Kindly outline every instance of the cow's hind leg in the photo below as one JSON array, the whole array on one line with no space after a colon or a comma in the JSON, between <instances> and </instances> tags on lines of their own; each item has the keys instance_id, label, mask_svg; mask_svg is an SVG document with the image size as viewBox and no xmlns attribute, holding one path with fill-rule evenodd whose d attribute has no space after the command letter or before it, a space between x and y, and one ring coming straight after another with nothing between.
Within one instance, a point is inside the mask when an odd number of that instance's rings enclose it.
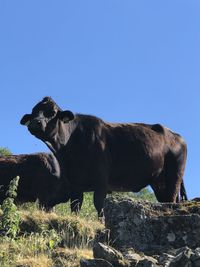
<instances>
[{"instance_id":1,"label":"cow's hind leg","mask_svg":"<svg viewBox=\"0 0 200 267\"><path fill-rule=\"evenodd\" d=\"M161 174L157 177L156 177L151 185L153 189L157 199L160 202L175 202L179 201L179 195L181 188L185 164L185 154L183 153L178 154L180 155L175 155L171 152L166 156L164 168Z\"/></svg>"},{"instance_id":2,"label":"cow's hind leg","mask_svg":"<svg viewBox=\"0 0 200 267\"><path fill-rule=\"evenodd\" d=\"M166 176L162 176L156 177L155 181L152 184L151 182L151 186L153 190L157 200L160 202L179 202L179 198L180 182L180 177L176 174L172 175L172 173L170 177Z\"/></svg>"},{"instance_id":3,"label":"cow's hind leg","mask_svg":"<svg viewBox=\"0 0 200 267\"><path fill-rule=\"evenodd\" d=\"M167 199L166 192L166 179L164 169L159 176L153 178L153 182L150 184L153 190L155 195L158 202L166 202L166 197Z\"/></svg>"},{"instance_id":4,"label":"cow's hind leg","mask_svg":"<svg viewBox=\"0 0 200 267\"><path fill-rule=\"evenodd\" d=\"M166 169L166 201L169 202L174 202L179 201L181 191L181 187L183 183L183 176L185 167L186 155L186 148L187 147L183 146L182 147L179 152L180 153L175 153L173 154L172 152L167 155L166 162L167 160Z\"/></svg>"}]
</instances>

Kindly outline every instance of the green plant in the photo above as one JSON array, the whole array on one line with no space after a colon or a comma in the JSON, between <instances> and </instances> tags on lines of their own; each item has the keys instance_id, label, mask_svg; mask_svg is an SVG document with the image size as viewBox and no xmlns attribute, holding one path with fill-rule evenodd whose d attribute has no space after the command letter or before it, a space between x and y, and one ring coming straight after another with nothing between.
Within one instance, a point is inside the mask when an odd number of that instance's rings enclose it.
<instances>
[{"instance_id":1,"label":"green plant","mask_svg":"<svg viewBox=\"0 0 200 267\"><path fill-rule=\"evenodd\" d=\"M143 188L140 192L136 193L133 194L133 198L140 200L146 200L151 202L155 202L157 201L155 196L153 192L147 187L145 188Z\"/></svg>"},{"instance_id":2,"label":"green plant","mask_svg":"<svg viewBox=\"0 0 200 267\"><path fill-rule=\"evenodd\" d=\"M12 155L11 151L7 148L3 147L0 147L0 155L3 156L7 156Z\"/></svg>"},{"instance_id":3,"label":"green plant","mask_svg":"<svg viewBox=\"0 0 200 267\"><path fill-rule=\"evenodd\" d=\"M19 232L19 228L20 218L16 205L14 203L14 199L16 198L17 194L17 189L19 180L19 176L18 176L11 180L8 191L6 193L7 198L3 201L2 206L1 208L3 212L0 224L0 232L3 237L8 237L12 239L16 237L17 233Z\"/></svg>"}]
</instances>

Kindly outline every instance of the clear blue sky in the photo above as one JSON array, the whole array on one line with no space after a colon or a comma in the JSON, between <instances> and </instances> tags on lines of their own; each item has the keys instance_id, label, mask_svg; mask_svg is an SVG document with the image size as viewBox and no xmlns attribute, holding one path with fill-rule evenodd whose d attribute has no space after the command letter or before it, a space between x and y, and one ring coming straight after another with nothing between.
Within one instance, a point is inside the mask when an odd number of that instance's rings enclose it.
<instances>
[{"instance_id":1,"label":"clear blue sky","mask_svg":"<svg viewBox=\"0 0 200 267\"><path fill-rule=\"evenodd\" d=\"M150 0L103 0L99 1L89 0L62 0L58 1L18 0L1 0L0 5L0 103L1 131L0 146L9 148L14 154L49 151L41 141L30 135L26 128L19 124L21 117L26 113L31 112L31 108L44 96L49 95L64 109L69 109L75 112L92 114L113 122L133 122L160 123L181 134L188 144L188 157L185 178L186 189L190 198L200 196L200 15L200 0L194 0Z\"/></svg>"}]
</instances>

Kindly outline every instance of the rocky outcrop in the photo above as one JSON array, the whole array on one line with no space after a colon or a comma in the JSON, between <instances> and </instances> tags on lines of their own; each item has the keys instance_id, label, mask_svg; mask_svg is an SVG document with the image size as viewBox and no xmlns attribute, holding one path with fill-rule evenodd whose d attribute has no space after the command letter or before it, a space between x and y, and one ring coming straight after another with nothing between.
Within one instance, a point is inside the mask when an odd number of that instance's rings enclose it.
<instances>
[{"instance_id":1,"label":"rocky outcrop","mask_svg":"<svg viewBox=\"0 0 200 267\"><path fill-rule=\"evenodd\" d=\"M115 198L111 197L105 201L105 227L110 230L110 238L113 242L113 245L118 248L127 247L133 247L135 250L150 254L168 250L172 248L178 248L186 246L193 248L200 247L200 202L188 202L179 204L165 203L137 202L127 198Z\"/></svg>"},{"instance_id":2,"label":"rocky outcrop","mask_svg":"<svg viewBox=\"0 0 200 267\"><path fill-rule=\"evenodd\" d=\"M105 260L104 265L91 265L87 262L81 263L81 266L104 266L123 267L127 266L148 267L152 266L177 267L200 267L200 201L191 201L178 204L168 203L155 203L135 201L129 198L114 197L110 197L106 200L104 209L105 217L105 225L107 230L98 235L94 244L93 252L95 261Z\"/></svg>"}]
</instances>

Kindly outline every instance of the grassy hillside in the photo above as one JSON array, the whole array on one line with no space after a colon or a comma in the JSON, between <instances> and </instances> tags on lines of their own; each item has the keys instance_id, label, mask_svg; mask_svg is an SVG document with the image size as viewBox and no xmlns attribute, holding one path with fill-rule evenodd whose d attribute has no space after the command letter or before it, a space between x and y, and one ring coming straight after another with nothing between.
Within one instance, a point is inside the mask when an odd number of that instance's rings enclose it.
<instances>
[{"instance_id":1,"label":"grassy hillside","mask_svg":"<svg viewBox=\"0 0 200 267\"><path fill-rule=\"evenodd\" d=\"M0 242L0 266L36 267L67 266L74 267L79 266L79 261L81 257L88 258L92 258L92 252L91 248L92 242L97 230L102 229L103 225L97 220L96 212L93 207L91 195L87 194L81 214L78 216L70 215L69 204L61 204L56 207L54 212L48 213L41 211L37 208L37 204L30 204L30 203L19 206L17 211L20 217L19 231L16 237L14 238L2 235ZM0 219L1 221L3 214L1 210Z\"/></svg>"}]
</instances>

